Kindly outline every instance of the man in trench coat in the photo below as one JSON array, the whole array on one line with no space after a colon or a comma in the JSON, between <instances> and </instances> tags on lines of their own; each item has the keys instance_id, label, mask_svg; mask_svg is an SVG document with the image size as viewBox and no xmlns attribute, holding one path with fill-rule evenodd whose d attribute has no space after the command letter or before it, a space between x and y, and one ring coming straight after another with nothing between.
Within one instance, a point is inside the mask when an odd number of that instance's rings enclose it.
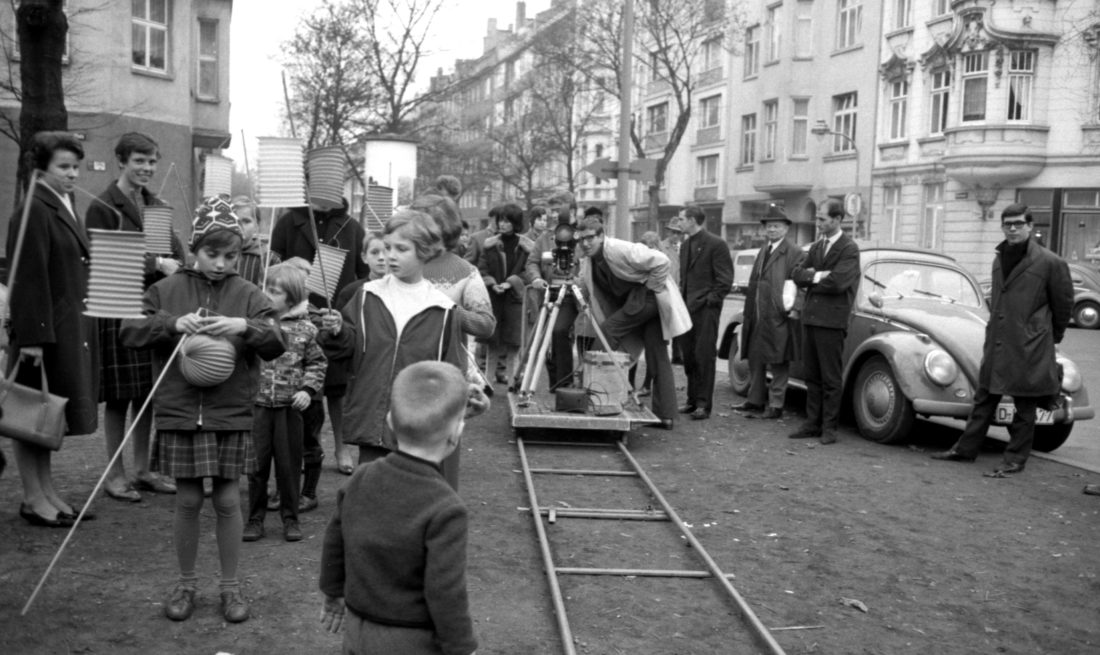
<instances>
[{"instance_id":1,"label":"man in trench coat","mask_svg":"<svg viewBox=\"0 0 1100 655\"><path fill-rule=\"evenodd\" d=\"M1061 372L1056 360L1055 344L1060 343L1070 320L1073 303L1073 287L1067 263L1031 238L1033 217L1025 205L1013 204L1002 210L1001 223L1005 238L998 246L992 269L992 300L974 404L963 433L952 449L931 455L935 459L953 461L974 461L1003 395L1012 395L1016 412L1008 428L1010 439L1001 464L985 476L1001 478L1023 471L1032 446L1038 408L1057 398L1061 387Z\"/></svg>"},{"instance_id":2,"label":"man in trench coat","mask_svg":"<svg viewBox=\"0 0 1100 655\"><path fill-rule=\"evenodd\" d=\"M750 418L777 419L782 417L789 372L789 363L797 358L793 323L789 315L793 307L793 297L789 305L784 303L784 284L791 280L791 274L804 258L803 250L785 239L792 222L783 211L773 204L762 221L768 242L757 255L750 277L745 299L741 339L741 352L748 361L750 370L750 387L747 401L733 408ZM773 373L770 386L766 379L767 368Z\"/></svg>"}]
</instances>

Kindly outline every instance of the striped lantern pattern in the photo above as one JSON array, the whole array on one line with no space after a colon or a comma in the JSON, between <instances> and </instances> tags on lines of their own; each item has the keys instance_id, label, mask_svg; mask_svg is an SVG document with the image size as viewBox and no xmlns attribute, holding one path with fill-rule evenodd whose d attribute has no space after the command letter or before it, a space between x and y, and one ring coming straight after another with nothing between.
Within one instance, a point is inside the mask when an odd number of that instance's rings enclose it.
<instances>
[{"instance_id":1,"label":"striped lantern pattern","mask_svg":"<svg viewBox=\"0 0 1100 655\"><path fill-rule=\"evenodd\" d=\"M210 154L206 156L203 197L208 197L222 195L231 195L233 160L222 156Z\"/></svg>"},{"instance_id":2,"label":"striped lantern pattern","mask_svg":"<svg viewBox=\"0 0 1100 655\"><path fill-rule=\"evenodd\" d=\"M143 276L144 272L145 236L142 232L114 230L88 229L91 242L91 262L85 315L101 318L142 318Z\"/></svg>"},{"instance_id":3,"label":"striped lantern pattern","mask_svg":"<svg viewBox=\"0 0 1100 655\"><path fill-rule=\"evenodd\" d=\"M349 251L332 246L321 244L313 260L307 280L307 289L311 292L322 296L331 301L337 289L337 284ZM322 265L324 270L323 276L321 270Z\"/></svg>"},{"instance_id":4,"label":"striped lantern pattern","mask_svg":"<svg viewBox=\"0 0 1100 655\"><path fill-rule=\"evenodd\" d=\"M305 192L305 180L302 143L298 139L275 137L258 137L258 204L267 207L297 207L306 205Z\"/></svg>"},{"instance_id":5,"label":"striped lantern pattern","mask_svg":"<svg viewBox=\"0 0 1100 655\"><path fill-rule=\"evenodd\" d=\"M342 206L346 167L344 152L338 145L310 150L307 156L309 199L315 207L325 210L331 210Z\"/></svg>"},{"instance_id":6,"label":"striped lantern pattern","mask_svg":"<svg viewBox=\"0 0 1100 655\"><path fill-rule=\"evenodd\" d=\"M159 206L147 206L143 208L143 229L145 237L145 252L160 255L172 255L172 241L173 221L172 206L163 205Z\"/></svg>"},{"instance_id":7,"label":"striped lantern pattern","mask_svg":"<svg viewBox=\"0 0 1100 655\"><path fill-rule=\"evenodd\" d=\"M393 214L394 207L393 198L393 188L380 185L370 185L367 191L363 213L365 226L368 231L384 231L385 225Z\"/></svg>"},{"instance_id":8,"label":"striped lantern pattern","mask_svg":"<svg viewBox=\"0 0 1100 655\"><path fill-rule=\"evenodd\" d=\"M191 384L198 387L213 387L227 380L235 369L237 356L236 350L232 343L226 339L202 334L195 334L187 337L179 352L178 365L183 376Z\"/></svg>"}]
</instances>

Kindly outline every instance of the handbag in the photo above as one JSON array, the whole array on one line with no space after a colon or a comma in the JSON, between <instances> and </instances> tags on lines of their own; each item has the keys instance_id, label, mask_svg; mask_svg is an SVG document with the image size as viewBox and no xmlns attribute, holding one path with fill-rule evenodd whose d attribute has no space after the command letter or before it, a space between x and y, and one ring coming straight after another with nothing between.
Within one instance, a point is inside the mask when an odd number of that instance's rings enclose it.
<instances>
[{"instance_id":1,"label":"handbag","mask_svg":"<svg viewBox=\"0 0 1100 655\"><path fill-rule=\"evenodd\" d=\"M65 419L65 407L69 399L49 393L44 366L39 366L41 373L41 389L34 389L14 381L22 360L16 363L8 377L0 378L0 436L11 438L29 444L55 451L60 449L67 427Z\"/></svg>"}]
</instances>

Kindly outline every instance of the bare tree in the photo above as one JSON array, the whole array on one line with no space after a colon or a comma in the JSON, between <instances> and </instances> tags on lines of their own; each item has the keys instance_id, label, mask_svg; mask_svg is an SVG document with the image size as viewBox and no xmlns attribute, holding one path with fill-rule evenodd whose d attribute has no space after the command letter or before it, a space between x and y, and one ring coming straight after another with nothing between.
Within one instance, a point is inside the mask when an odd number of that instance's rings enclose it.
<instances>
[{"instance_id":1,"label":"bare tree","mask_svg":"<svg viewBox=\"0 0 1100 655\"><path fill-rule=\"evenodd\" d=\"M560 185L564 180L553 174L554 169L572 158L557 151L552 140L548 126L556 117L540 106L521 101L522 106L516 108L514 115L505 117L504 121L490 129L489 138L495 145L492 158L493 165L505 189L513 189L517 197L521 197L528 208L533 206L536 198L545 195Z\"/></svg>"},{"instance_id":2,"label":"bare tree","mask_svg":"<svg viewBox=\"0 0 1100 655\"><path fill-rule=\"evenodd\" d=\"M62 9L62 0L23 0L16 12L18 41L20 50L20 86L21 102L19 118L19 132L20 154L17 171L17 189L25 189L31 170L24 156L37 132L48 130L65 130L69 127L62 80L62 66L68 29L68 21Z\"/></svg>"}]
</instances>

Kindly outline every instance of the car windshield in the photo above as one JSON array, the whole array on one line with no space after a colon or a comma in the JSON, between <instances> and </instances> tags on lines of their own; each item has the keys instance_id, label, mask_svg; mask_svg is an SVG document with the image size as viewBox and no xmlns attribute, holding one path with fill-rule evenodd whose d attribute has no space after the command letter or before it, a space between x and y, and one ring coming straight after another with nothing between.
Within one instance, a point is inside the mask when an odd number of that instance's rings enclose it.
<instances>
[{"instance_id":1,"label":"car windshield","mask_svg":"<svg viewBox=\"0 0 1100 655\"><path fill-rule=\"evenodd\" d=\"M916 297L935 300L972 307L982 307L982 300L979 291L965 274L958 270L923 262L913 262L888 261L872 263L864 272L861 291L864 297L876 292L885 299Z\"/></svg>"}]
</instances>

